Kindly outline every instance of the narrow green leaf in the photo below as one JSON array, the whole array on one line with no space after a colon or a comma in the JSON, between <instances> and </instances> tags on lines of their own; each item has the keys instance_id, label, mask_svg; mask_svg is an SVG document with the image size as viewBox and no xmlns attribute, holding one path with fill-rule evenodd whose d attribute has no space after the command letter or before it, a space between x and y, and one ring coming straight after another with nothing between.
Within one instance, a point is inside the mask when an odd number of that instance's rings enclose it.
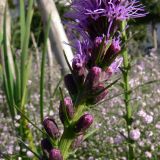
<instances>
[{"instance_id":1,"label":"narrow green leaf","mask_svg":"<svg viewBox=\"0 0 160 160\"><path fill-rule=\"evenodd\" d=\"M37 157L39 160L41 158L40 155L39 155L29 147L20 139L19 140L24 146L24 147L33 153L35 157Z\"/></svg>"},{"instance_id":2,"label":"narrow green leaf","mask_svg":"<svg viewBox=\"0 0 160 160\"><path fill-rule=\"evenodd\" d=\"M91 136L100 129L97 128L91 131L85 135L84 136L84 140L85 140Z\"/></svg>"},{"instance_id":3,"label":"narrow green leaf","mask_svg":"<svg viewBox=\"0 0 160 160\"><path fill-rule=\"evenodd\" d=\"M64 57L67 64L69 68L71 73L73 74L73 71L71 66L66 55L64 51L63 50Z\"/></svg>"},{"instance_id":4,"label":"narrow green leaf","mask_svg":"<svg viewBox=\"0 0 160 160\"><path fill-rule=\"evenodd\" d=\"M21 32L20 30L21 40L21 49L23 46L23 44L25 32L25 4L24 0L20 0L20 28Z\"/></svg>"},{"instance_id":5,"label":"narrow green leaf","mask_svg":"<svg viewBox=\"0 0 160 160\"><path fill-rule=\"evenodd\" d=\"M26 77L25 74L25 70L27 63L26 65L28 58L28 50L29 42L30 34L31 24L33 13L33 8L32 10L33 4L33 0L30 0L29 2L28 11L26 25L23 39L23 43L21 55L21 96L23 97L25 96L23 96L26 85L27 80L24 78Z\"/></svg>"},{"instance_id":6,"label":"narrow green leaf","mask_svg":"<svg viewBox=\"0 0 160 160\"><path fill-rule=\"evenodd\" d=\"M96 59L96 64L99 64L102 54L103 56L104 45L106 40L106 36L104 36L102 42L99 47L98 57Z\"/></svg>"},{"instance_id":7,"label":"narrow green leaf","mask_svg":"<svg viewBox=\"0 0 160 160\"><path fill-rule=\"evenodd\" d=\"M21 90L20 75L20 71L18 63L15 57L14 61L15 71L16 78L14 82L14 95L15 103L18 107L19 102L20 104L21 96Z\"/></svg>"},{"instance_id":8,"label":"narrow green leaf","mask_svg":"<svg viewBox=\"0 0 160 160\"><path fill-rule=\"evenodd\" d=\"M14 103L14 98L13 93L14 89L13 84L14 81L11 69L11 66L9 62L8 52L7 45L7 36L6 25L7 11L7 7L6 5L4 14L3 31L3 50L2 59L3 69L4 79L5 89L7 97L8 103L12 118L14 118L15 112L13 107Z\"/></svg>"},{"instance_id":9,"label":"narrow green leaf","mask_svg":"<svg viewBox=\"0 0 160 160\"><path fill-rule=\"evenodd\" d=\"M115 84L121 79L119 78L117 79L111 83L103 89L93 94L95 96L100 94L106 90L107 89L111 87Z\"/></svg>"},{"instance_id":10,"label":"narrow green leaf","mask_svg":"<svg viewBox=\"0 0 160 160\"><path fill-rule=\"evenodd\" d=\"M41 68L40 83L40 114L41 122L43 122L44 117L43 113L44 107L44 103L43 99L44 95L44 86L45 70L46 55L47 49L47 45L48 37L50 29L50 26L51 16L49 16L46 29L45 31L45 35L44 46L42 54Z\"/></svg>"},{"instance_id":11,"label":"narrow green leaf","mask_svg":"<svg viewBox=\"0 0 160 160\"><path fill-rule=\"evenodd\" d=\"M13 106L16 108L23 118L24 118L38 130L43 134L46 135L46 133L44 132L31 121L17 106Z\"/></svg>"}]
</instances>

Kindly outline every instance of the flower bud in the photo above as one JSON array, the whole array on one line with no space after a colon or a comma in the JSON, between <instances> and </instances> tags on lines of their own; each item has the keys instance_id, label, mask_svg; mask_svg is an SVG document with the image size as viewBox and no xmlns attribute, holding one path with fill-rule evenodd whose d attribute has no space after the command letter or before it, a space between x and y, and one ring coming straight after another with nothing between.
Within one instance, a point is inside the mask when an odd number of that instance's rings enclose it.
<instances>
[{"instance_id":1,"label":"flower bud","mask_svg":"<svg viewBox=\"0 0 160 160\"><path fill-rule=\"evenodd\" d=\"M121 51L121 48L119 39L115 40L117 39L113 39L111 46L111 49L115 54Z\"/></svg>"},{"instance_id":2,"label":"flower bud","mask_svg":"<svg viewBox=\"0 0 160 160\"><path fill-rule=\"evenodd\" d=\"M100 84L94 90L95 90L95 92L102 91L101 93L98 94L97 96L94 97L94 99L93 99L93 104L95 104L101 101L106 97L107 94L108 94L108 90L107 89L106 90L103 84ZM104 91L102 91L103 89ZM105 90L104 89L105 89ZM94 92L94 91L93 91Z\"/></svg>"},{"instance_id":3,"label":"flower bud","mask_svg":"<svg viewBox=\"0 0 160 160\"><path fill-rule=\"evenodd\" d=\"M109 69L112 74L118 72L119 72L119 68L121 65L123 61L123 58L121 57L117 58L116 58L113 63L109 66Z\"/></svg>"},{"instance_id":4,"label":"flower bud","mask_svg":"<svg viewBox=\"0 0 160 160\"><path fill-rule=\"evenodd\" d=\"M44 152L45 151L50 152L51 148L52 150L52 145L49 140L50 139L46 138L41 141L41 146Z\"/></svg>"},{"instance_id":5,"label":"flower bud","mask_svg":"<svg viewBox=\"0 0 160 160\"><path fill-rule=\"evenodd\" d=\"M89 114L84 114L78 121L76 125L76 132L78 133L82 133L90 127L93 122L93 116Z\"/></svg>"},{"instance_id":6,"label":"flower bud","mask_svg":"<svg viewBox=\"0 0 160 160\"><path fill-rule=\"evenodd\" d=\"M99 47L100 46L102 42L104 37L100 36L102 37L96 37L94 41L95 47ZM105 41L104 43L105 47L107 45L107 41Z\"/></svg>"},{"instance_id":7,"label":"flower bud","mask_svg":"<svg viewBox=\"0 0 160 160\"><path fill-rule=\"evenodd\" d=\"M64 82L66 87L70 94L75 95L77 92L77 88L72 74L67 74L64 78Z\"/></svg>"},{"instance_id":8,"label":"flower bud","mask_svg":"<svg viewBox=\"0 0 160 160\"><path fill-rule=\"evenodd\" d=\"M61 154L60 150L56 149L52 149L49 154L49 160L63 160L63 158Z\"/></svg>"},{"instance_id":9,"label":"flower bud","mask_svg":"<svg viewBox=\"0 0 160 160\"><path fill-rule=\"evenodd\" d=\"M86 80L85 84L86 82L86 84L87 89L91 89L90 90L94 87L96 87L99 83L100 78L102 71L102 69L98 67L94 66L96 67L92 67L87 76Z\"/></svg>"},{"instance_id":10,"label":"flower bud","mask_svg":"<svg viewBox=\"0 0 160 160\"><path fill-rule=\"evenodd\" d=\"M90 95L92 96L88 98L87 101L88 104L92 104L92 105L96 104L104 99L108 93L108 92L107 88L106 90L103 84L101 83L99 83L98 86L97 86L92 89L92 93Z\"/></svg>"},{"instance_id":11,"label":"flower bud","mask_svg":"<svg viewBox=\"0 0 160 160\"><path fill-rule=\"evenodd\" d=\"M62 104L62 101L60 102L59 113L60 118L62 123L64 124L65 119L66 117L64 116L66 116L70 119L72 119L72 118L74 115L74 110L72 100L70 97L66 97L65 99L64 97L64 101ZM66 113L67 115L65 115L65 111Z\"/></svg>"},{"instance_id":12,"label":"flower bud","mask_svg":"<svg viewBox=\"0 0 160 160\"><path fill-rule=\"evenodd\" d=\"M46 117L43 122L43 125L46 131L50 137L54 138L58 138L60 134L59 131L58 127L55 121L54 120L54 119L47 117Z\"/></svg>"},{"instance_id":13,"label":"flower bud","mask_svg":"<svg viewBox=\"0 0 160 160\"><path fill-rule=\"evenodd\" d=\"M83 141L84 135L82 135L84 134L80 135L76 138L72 144L72 148L75 149L79 147Z\"/></svg>"},{"instance_id":14,"label":"flower bud","mask_svg":"<svg viewBox=\"0 0 160 160\"><path fill-rule=\"evenodd\" d=\"M117 55L118 57L118 53L119 53L121 49L119 40L117 40L113 39L112 43L106 52L104 57L102 61L102 65L106 67L108 67L111 63L112 65L113 61L116 57Z\"/></svg>"},{"instance_id":15,"label":"flower bud","mask_svg":"<svg viewBox=\"0 0 160 160\"><path fill-rule=\"evenodd\" d=\"M85 55L77 54L74 58L72 62L72 67L75 73L77 73L78 76L83 76L85 73L85 69L86 57L84 56Z\"/></svg>"}]
</instances>

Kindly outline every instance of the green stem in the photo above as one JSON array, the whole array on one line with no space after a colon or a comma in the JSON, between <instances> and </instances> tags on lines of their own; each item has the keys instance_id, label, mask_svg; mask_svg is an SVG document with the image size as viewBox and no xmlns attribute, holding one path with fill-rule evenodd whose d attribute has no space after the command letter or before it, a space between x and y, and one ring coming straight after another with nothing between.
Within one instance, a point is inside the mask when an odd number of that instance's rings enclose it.
<instances>
[{"instance_id":1,"label":"green stem","mask_svg":"<svg viewBox=\"0 0 160 160\"><path fill-rule=\"evenodd\" d=\"M61 138L59 145L59 149L60 149L64 159L65 160L67 159L69 150L71 145L75 138L74 129L74 127L73 127L77 121L82 115L84 111L85 107L85 105L80 105L76 107L78 108L77 109L72 121L69 127L64 129L64 132Z\"/></svg>"},{"instance_id":2,"label":"green stem","mask_svg":"<svg viewBox=\"0 0 160 160\"><path fill-rule=\"evenodd\" d=\"M132 109L130 103L131 95L129 81L129 77L130 63L127 49L125 48L124 48L122 53L123 59L123 70L122 75L123 73L123 77L124 87L123 85L124 91L124 99L126 111L126 118L125 118L127 127L128 137L128 152L127 157L128 155L128 160L134 160L134 149L130 139L129 136L131 125L132 121L131 123L132 117ZM123 42L125 43L127 39L127 36L125 30L126 22L124 22L126 21L122 22L121 29L123 33L122 34Z\"/></svg>"},{"instance_id":3,"label":"green stem","mask_svg":"<svg viewBox=\"0 0 160 160\"><path fill-rule=\"evenodd\" d=\"M72 143L75 137L72 129L68 128L65 129L60 141L59 145L59 149L60 149L63 156L63 160L66 160L67 159L69 150Z\"/></svg>"}]
</instances>

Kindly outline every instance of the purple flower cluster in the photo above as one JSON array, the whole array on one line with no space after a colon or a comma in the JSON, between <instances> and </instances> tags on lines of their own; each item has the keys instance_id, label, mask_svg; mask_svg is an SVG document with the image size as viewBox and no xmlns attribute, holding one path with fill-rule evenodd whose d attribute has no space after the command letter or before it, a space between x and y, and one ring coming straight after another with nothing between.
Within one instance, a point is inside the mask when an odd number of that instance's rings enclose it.
<instances>
[{"instance_id":1,"label":"purple flower cluster","mask_svg":"<svg viewBox=\"0 0 160 160\"><path fill-rule=\"evenodd\" d=\"M137 18L142 17L146 15L146 13L144 10L144 6L140 4L138 0L82 0L74 0L71 5L72 9L72 11L66 14L66 17L70 18L73 22L77 22L75 23L70 23L70 27L77 30L78 31L80 31L83 35L86 34L91 38L95 38L98 36L96 35L102 36L102 34L105 34L108 38L117 30L118 24L121 21L127 20L133 18Z\"/></svg>"},{"instance_id":2,"label":"purple flower cluster","mask_svg":"<svg viewBox=\"0 0 160 160\"><path fill-rule=\"evenodd\" d=\"M64 132L59 142L60 149L64 149L61 145L63 141L63 137L69 134L69 139L75 139L79 136L83 136L85 132L91 125L93 121L93 117L90 113L85 113L88 105L93 105L104 99L108 93L108 89L111 85L106 85L108 80L114 73L118 71L123 59L119 57L122 47L121 48L120 29L120 22L132 18L136 18L141 17L145 15L143 6L139 2L135 0L131 1L109 0L74 0L72 3L72 11L66 14L66 17L70 18L72 22L69 24L70 28L74 28L77 33L80 33L79 40L75 39L73 45L72 45L75 51L75 55L72 62L72 66L70 66L71 74L66 75L64 79L66 87L69 91L70 97L66 97L64 98L62 93L60 105L59 110L59 116L61 121L64 126ZM52 118L46 118L43 123L44 128L49 136L50 138L58 140L60 136L59 132L58 127L55 122ZM50 141L43 141L42 146L43 150L46 150L49 158L55 160L62 160L61 151L63 155L64 150L60 150L57 149L48 144L49 148L45 145Z\"/></svg>"},{"instance_id":3,"label":"purple flower cluster","mask_svg":"<svg viewBox=\"0 0 160 160\"><path fill-rule=\"evenodd\" d=\"M120 29L120 25L121 21L127 20L131 18L137 18L142 17L146 15L144 8L137 0L82 0L73 0L71 6L72 10L65 16L71 20L68 24L68 26L76 31L76 33L80 33L79 41L74 39L73 47L75 51L75 55L72 64L72 78L70 77L68 81L69 75L66 76L65 81L66 86L72 96L76 96L79 92L83 92L86 101L91 104L96 103L104 98L108 93L105 89L105 82L116 72L117 72L122 62L122 58L119 56L121 49ZM72 86L77 86L73 95L73 89L70 84L72 80Z\"/></svg>"}]
</instances>

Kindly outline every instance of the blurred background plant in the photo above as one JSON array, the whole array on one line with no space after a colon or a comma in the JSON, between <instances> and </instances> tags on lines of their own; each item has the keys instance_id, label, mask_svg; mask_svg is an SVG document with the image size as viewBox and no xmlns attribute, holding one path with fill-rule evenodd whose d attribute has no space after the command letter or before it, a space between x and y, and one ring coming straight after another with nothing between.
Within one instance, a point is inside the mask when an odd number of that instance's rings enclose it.
<instances>
[{"instance_id":1,"label":"blurred background plant","mask_svg":"<svg viewBox=\"0 0 160 160\"><path fill-rule=\"evenodd\" d=\"M0 159L36 159L41 154L40 147L41 132L40 103L40 96L39 87L40 81L42 53L43 53L45 35L43 28L45 22L38 4L40 1L35 2L32 8L28 6L30 1L25 1L25 5L23 10L23 1L13 0L8 0L8 7L5 18L5 5L3 5L3 10L0 11L0 24L4 22L0 29L0 45L1 51L0 80L1 85L0 96L0 149ZM159 23L160 19L160 4L159 0L146 1L142 0L149 13L147 17L134 21L129 22L131 27L128 33L128 45L131 61L130 82L132 94L131 99L131 105L133 109L134 120L132 129L138 129L136 133L141 135L135 141L135 151L137 154L137 159L151 159L156 160L160 159L160 140L158 135L160 134L160 86L160 68L159 70L160 61L159 57L160 35ZM115 160L126 159L124 152L126 144L123 135L126 135L125 123L122 120L125 110L122 99L123 92L118 83L117 85L113 87L110 95L104 103L99 104L100 108L94 109L93 113L96 117L97 123L94 124L93 128L98 128L97 132L86 140L78 150L69 157L73 160L82 159L95 160L111 159ZM61 60L56 56L54 48L55 44L50 37L50 42L47 48L47 53L46 57L44 81L44 97L43 101L44 105L44 116L48 115L55 116L62 131L62 126L58 118L59 94L57 91L59 85L63 87L62 79L61 68L65 66ZM63 21L63 15L69 8L70 1L59 0L51 1L55 3L60 15ZM28 69L28 76L24 80L23 71ZM21 85L22 81L26 81L23 87L28 89L22 91ZM28 23L31 21L31 11L34 7L34 11L31 24ZM21 58L24 59L25 63L20 63ZM6 29L11 26L11 33ZM0 8L2 8L1 3L6 1L0 1ZM13 91L6 92L7 88ZM19 76L21 80L14 79ZM27 96L23 99L24 96L27 92ZM25 9L25 19L23 16ZM7 57L11 57L8 62ZM19 68L23 72L17 71ZM17 100L17 95L21 96ZM132 135L133 139L137 136ZM59 41L63 43L64 39ZM28 58L22 55L26 54ZM2 65L5 61L5 67ZM53 24L49 27L53 28ZM26 63L29 68L24 65ZM56 52L61 52L62 49ZM4 31L2 37L2 30ZM19 94L16 93L20 90ZM40 129L39 131L36 127Z\"/></svg>"}]
</instances>

